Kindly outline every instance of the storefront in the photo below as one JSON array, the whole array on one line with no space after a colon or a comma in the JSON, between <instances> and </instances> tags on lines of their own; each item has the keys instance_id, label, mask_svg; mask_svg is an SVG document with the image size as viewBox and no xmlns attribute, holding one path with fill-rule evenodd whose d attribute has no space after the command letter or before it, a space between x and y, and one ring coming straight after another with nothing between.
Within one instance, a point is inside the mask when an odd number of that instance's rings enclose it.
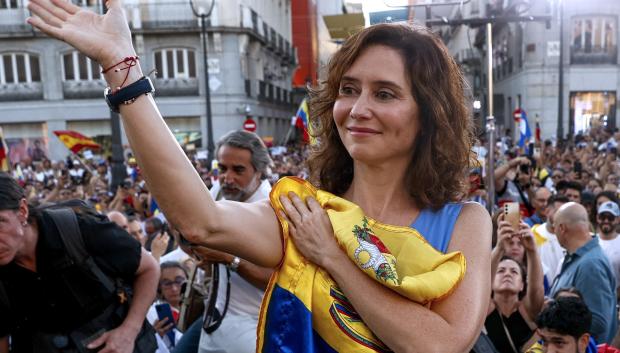
<instances>
[{"instance_id":1,"label":"storefront","mask_svg":"<svg viewBox=\"0 0 620 353\"><path fill-rule=\"evenodd\" d=\"M569 132L573 135L583 131L589 130L593 126L605 125L612 128L616 127L616 91L580 91L580 92L570 92L570 109Z\"/></svg>"}]
</instances>

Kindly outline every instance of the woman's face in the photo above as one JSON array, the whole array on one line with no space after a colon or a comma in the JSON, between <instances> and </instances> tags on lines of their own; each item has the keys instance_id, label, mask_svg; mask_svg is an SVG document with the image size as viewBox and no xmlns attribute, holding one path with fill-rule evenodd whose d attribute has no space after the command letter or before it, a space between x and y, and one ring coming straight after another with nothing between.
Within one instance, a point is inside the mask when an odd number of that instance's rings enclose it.
<instances>
[{"instance_id":1,"label":"woman's face","mask_svg":"<svg viewBox=\"0 0 620 353\"><path fill-rule=\"evenodd\" d=\"M160 286L161 294L164 300L174 307L178 308L181 300L181 287L187 280L185 273L180 269L175 267L173 268L166 268L161 271L160 280Z\"/></svg>"},{"instance_id":2,"label":"woman's face","mask_svg":"<svg viewBox=\"0 0 620 353\"><path fill-rule=\"evenodd\" d=\"M515 261L506 259L506 260L500 262L496 272L493 284L493 292L508 292L514 294L518 294L522 290L524 286L521 275L521 269Z\"/></svg>"},{"instance_id":3,"label":"woman's face","mask_svg":"<svg viewBox=\"0 0 620 353\"><path fill-rule=\"evenodd\" d=\"M413 151L413 145L420 126L418 115L418 107L411 93L411 85L408 80L404 62L399 52L389 47L381 45L373 45L364 50L349 69L344 74L339 85L339 94L334 104L333 115L341 141L353 159L369 163L385 162L389 160L410 159Z\"/></svg>"}]
</instances>

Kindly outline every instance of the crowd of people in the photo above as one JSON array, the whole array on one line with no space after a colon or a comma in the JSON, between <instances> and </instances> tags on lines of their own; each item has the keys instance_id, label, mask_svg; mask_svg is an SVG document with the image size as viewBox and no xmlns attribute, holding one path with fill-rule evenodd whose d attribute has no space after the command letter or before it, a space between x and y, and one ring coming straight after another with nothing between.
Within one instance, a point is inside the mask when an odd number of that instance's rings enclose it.
<instances>
[{"instance_id":1,"label":"crowd of people","mask_svg":"<svg viewBox=\"0 0 620 353\"><path fill-rule=\"evenodd\" d=\"M493 298L485 324L489 338L500 352L525 351L545 335L540 335L540 323L536 321L550 301L564 291L574 293L587 306L587 322L591 323L587 330L592 342L620 347L618 332L618 305L620 278L620 212L618 195L620 164L617 150L620 132L604 125L596 125L570 139L558 142L547 140L520 146L513 144L509 131L498 142L494 152L497 163L493 174L495 191L493 209L494 230L492 260ZM489 196L485 184L488 180L479 165L471 170L469 199L488 205ZM517 203L522 222L517 229L506 220L506 206L510 203ZM483 164L488 155L487 145L479 144L474 149ZM580 335L573 335L573 344L578 343Z\"/></svg>"},{"instance_id":2,"label":"crowd of people","mask_svg":"<svg viewBox=\"0 0 620 353\"><path fill-rule=\"evenodd\" d=\"M380 24L363 29L344 42L327 67L324 82L309 91L314 143L308 150L279 147L269 151L255 134L235 130L219 138L215 164L206 165L179 149L151 97L152 85L142 74L120 1L109 0L107 14L98 15L64 1L30 0L28 23L47 34L67 42L98 63L111 89L106 99L112 110L120 111L133 154L127 157L127 178L112 191L110 165L104 160L29 163L22 160L11 176L0 174L0 312L0 352L84 352L96 349L107 352L352 352L576 352L613 351L618 344L618 267L620 263L617 140L616 132L600 126L567 142L538 142L528 147L514 147L508 134L493 151L499 166L493 171L496 197L489 198L483 182L486 171L476 166L470 172L472 150L483 160L489 151L473 141L473 127L465 104L463 76L442 41L429 30L408 25ZM506 205L516 205L519 215L515 223ZM462 202L469 198L493 209L492 216L476 202Z\"/></svg>"}]
</instances>

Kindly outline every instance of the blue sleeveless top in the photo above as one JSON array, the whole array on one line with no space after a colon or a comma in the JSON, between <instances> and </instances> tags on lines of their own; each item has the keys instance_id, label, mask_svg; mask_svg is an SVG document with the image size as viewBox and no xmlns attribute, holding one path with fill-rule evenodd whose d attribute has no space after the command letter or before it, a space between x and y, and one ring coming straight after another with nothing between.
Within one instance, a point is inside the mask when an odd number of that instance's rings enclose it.
<instances>
[{"instance_id":1,"label":"blue sleeveless top","mask_svg":"<svg viewBox=\"0 0 620 353\"><path fill-rule=\"evenodd\" d=\"M464 203L448 203L436 211L429 209L425 209L421 210L418 216L411 226L419 232L434 248L443 253L446 253L456 221L460 213Z\"/></svg>"}]
</instances>

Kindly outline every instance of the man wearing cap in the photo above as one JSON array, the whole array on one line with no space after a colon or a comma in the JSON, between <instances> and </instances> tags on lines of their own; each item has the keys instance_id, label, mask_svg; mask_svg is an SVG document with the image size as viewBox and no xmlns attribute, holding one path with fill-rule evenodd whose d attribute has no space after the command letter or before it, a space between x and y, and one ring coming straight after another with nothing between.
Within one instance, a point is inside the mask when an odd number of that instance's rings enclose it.
<instances>
[{"instance_id":1,"label":"man wearing cap","mask_svg":"<svg viewBox=\"0 0 620 353\"><path fill-rule=\"evenodd\" d=\"M616 283L620 282L620 239L616 230L616 226L618 223L618 218L620 215L620 208L614 201L608 201L603 203L598 207L597 214L597 234L599 238L599 243L605 254L608 257L616 278Z\"/></svg>"}]
</instances>

